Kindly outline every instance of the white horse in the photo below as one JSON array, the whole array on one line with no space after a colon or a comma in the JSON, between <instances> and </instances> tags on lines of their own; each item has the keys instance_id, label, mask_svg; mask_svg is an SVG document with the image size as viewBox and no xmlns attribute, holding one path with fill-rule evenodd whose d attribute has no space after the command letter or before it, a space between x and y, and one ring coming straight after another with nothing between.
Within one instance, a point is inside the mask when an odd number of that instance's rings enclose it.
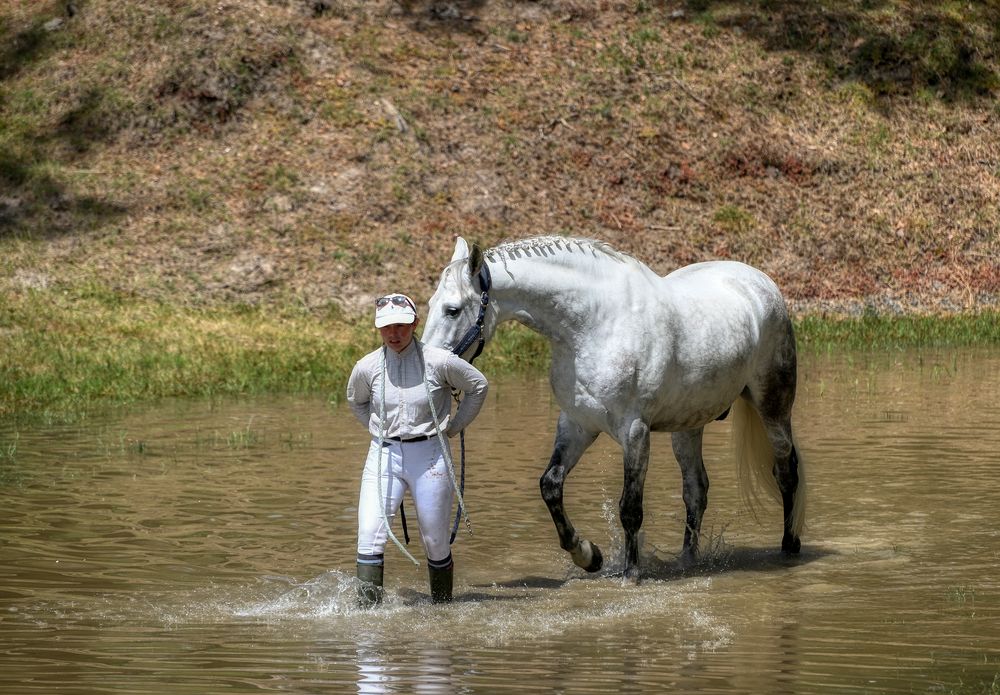
<instances>
[{"instance_id":1,"label":"white horse","mask_svg":"<svg viewBox=\"0 0 1000 695\"><path fill-rule=\"evenodd\" d=\"M564 480L601 431L609 434L624 450L624 483L619 509L626 545L624 579L638 582L638 534L643 518L642 502L651 431L668 431L682 473L686 523L681 559L685 565L695 561L709 483L702 456L703 428L733 410L737 461L743 497L752 503L754 482L760 483L784 506L783 552L798 553L804 520L805 489L802 465L793 442L790 416L796 389L796 349L792 326L780 291L769 277L746 264L724 261L693 264L661 278L640 262L600 242L559 237L540 237L503 244L484 252L460 238L430 303L422 341L452 350L469 360L479 353L502 321L515 320L547 337L551 343L551 386L561 409L552 457L540 481L541 493L557 529L561 545L581 568L595 573L604 560L598 546L580 537L563 509Z\"/></svg>"}]
</instances>

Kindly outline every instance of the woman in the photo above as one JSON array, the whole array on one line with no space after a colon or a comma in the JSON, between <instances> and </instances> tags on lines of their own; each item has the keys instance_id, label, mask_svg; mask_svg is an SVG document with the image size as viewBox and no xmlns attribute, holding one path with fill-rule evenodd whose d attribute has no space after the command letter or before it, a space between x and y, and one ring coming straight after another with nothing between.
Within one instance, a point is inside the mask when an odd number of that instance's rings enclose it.
<instances>
[{"instance_id":1,"label":"woman","mask_svg":"<svg viewBox=\"0 0 1000 695\"><path fill-rule=\"evenodd\" d=\"M454 565L450 549L449 528L454 491L452 479L442 446L443 436L451 437L465 429L477 415L485 399L488 385L485 377L474 366L445 350L421 344L413 335L420 322L412 299L396 292L376 300L375 326L379 329L384 345L360 359L353 369L346 391L350 408L372 437L362 478L358 513L359 517L357 571L360 582L359 597L363 606L375 606L383 596L384 550L390 526L401 503L404 491L409 490L413 499L428 565L432 601L451 601ZM465 393L453 417L451 411L451 390Z\"/></svg>"}]
</instances>

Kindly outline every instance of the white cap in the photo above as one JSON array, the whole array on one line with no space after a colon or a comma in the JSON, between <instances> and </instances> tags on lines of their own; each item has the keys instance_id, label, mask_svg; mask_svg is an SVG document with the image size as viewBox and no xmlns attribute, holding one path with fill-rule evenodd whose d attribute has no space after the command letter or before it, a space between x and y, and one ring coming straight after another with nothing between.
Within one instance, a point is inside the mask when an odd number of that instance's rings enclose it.
<instances>
[{"instance_id":1,"label":"white cap","mask_svg":"<svg viewBox=\"0 0 1000 695\"><path fill-rule=\"evenodd\" d=\"M379 299L376 304L375 327L380 328L393 324L412 324L417 318L415 304L408 296L398 293L393 293Z\"/></svg>"}]
</instances>

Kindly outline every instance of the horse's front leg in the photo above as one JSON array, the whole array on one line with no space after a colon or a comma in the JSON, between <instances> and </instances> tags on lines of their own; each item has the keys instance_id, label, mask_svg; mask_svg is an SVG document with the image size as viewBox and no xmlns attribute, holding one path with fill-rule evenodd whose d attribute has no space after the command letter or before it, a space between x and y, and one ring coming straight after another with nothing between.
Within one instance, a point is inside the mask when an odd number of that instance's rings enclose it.
<instances>
[{"instance_id":1,"label":"horse's front leg","mask_svg":"<svg viewBox=\"0 0 1000 695\"><path fill-rule=\"evenodd\" d=\"M709 480L705 469L702 451L703 435L703 427L695 430L672 433L672 448L682 473L682 492L686 510L686 519L684 539L681 557L681 565L687 567L694 563L698 556L700 532L704 513L707 507L707 496L709 485Z\"/></svg>"},{"instance_id":2,"label":"horse's front leg","mask_svg":"<svg viewBox=\"0 0 1000 695\"><path fill-rule=\"evenodd\" d=\"M650 431L648 425L637 418L631 422L626 436L622 439L624 454L624 484L619 506L621 522L625 536L626 556L625 560L624 577L626 582L637 583L639 578L638 557L638 533L643 520L643 490L649 455Z\"/></svg>"},{"instance_id":3,"label":"horse's front leg","mask_svg":"<svg viewBox=\"0 0 1000 695\"><path fill-rule=\"evenodd\" d=\"M558 422L554 450L547 468L540 480L541 494L548 508L559 536L561 547L570 553L575 564L589 572L597 572L603 564L603 557L598 547L587 540L580 539L574 527L566 515L563 502L563 490L566 477L578 462L584 452L597 437L597 433L588 432L567 417L565 413L561 413Z\"/></svg>"}]
</instances>

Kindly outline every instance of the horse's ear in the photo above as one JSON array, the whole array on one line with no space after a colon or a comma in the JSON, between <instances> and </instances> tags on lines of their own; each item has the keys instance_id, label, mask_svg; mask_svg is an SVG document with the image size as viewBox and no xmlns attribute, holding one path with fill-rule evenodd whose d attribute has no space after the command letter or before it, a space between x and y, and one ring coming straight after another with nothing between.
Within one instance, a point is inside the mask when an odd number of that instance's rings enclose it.
<instances>
[{"instance_id":1,"label":"horse's ear","mask_svg":"<svg viewBox=\"0 0 1000 695\"><path fill-rule=\"evenodd\" d=\"M479 272L484 260L483 253L478 244L473 244L469 258L469 272L471 277L475 277Z\"/></svg>"},{"instance_id":2,"label":"horse's ear","mask_svg":"<svg viewBox=\"0 0 1000 695\"><path fill-rule=\"evenodd\" d=\"M466 258L470 255L468 243L461 237L457 237L455 249L451 261L454 262Z\"/></svg>"}]
</instances>

